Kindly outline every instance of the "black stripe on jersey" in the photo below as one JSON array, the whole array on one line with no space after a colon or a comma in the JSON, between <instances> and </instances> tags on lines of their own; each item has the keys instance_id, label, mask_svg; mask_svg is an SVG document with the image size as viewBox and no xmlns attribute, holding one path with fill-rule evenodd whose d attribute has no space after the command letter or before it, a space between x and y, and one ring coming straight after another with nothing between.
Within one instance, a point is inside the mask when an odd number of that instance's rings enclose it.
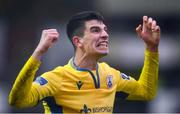
<instances>
[{"instance_id":1,"label":"black stripe on jersey","mask_svg":"<svg viewBox=\"0 0 180 114\"><path fill-rule=\"evenodd\" d=\"M94 81L95 86L96 90L98 88L100 88L99 77L99 75L97 75L97 77L97 82L95 76L94 75L91 71L87 69L86 71L88 71L91 75ZM97 70L98 70L98 69L97 68ZM97 74L97 71L96 73Z\"/></svg>"},{"instance_id":2,"label":"black stripe on jersey","mask_svg":"<svg viewBox=\"0 0 180 114\"><path fill-rule=\"evenodd\" d=\"M117 97L124 100L129 96L129 93L128 93L121 91L120 92L116 92L116 97Z\"/></svg>"},{"instance_id":3,"label":"black stripe on jersey","mask_svg":"<svg viewBox=\"0 0 180 114\"><path fill-rule=\"evenodd\" d=\"M46 102L50 109L51 113L64 113L62 111L62 107L56 104L56 102L54 98L55 97L46 97L42 100Z\"/></svg>"},{"instance_id":4,"label":"black stripe on jersey","mask_svg":"<svg viewBox=\"0 0 180 114\"><path fill-rule=\"evenodd\" d=\"M98 80L97 84L97 88L100 88L100 83L99 70L99 65L97 63L96 68L96 70L97 82Z\"/></svg>"},{"instance_id":5,"label":"black stripe on jersey","mask_svg":"<svg viewBox=\"0 0 180 114\"><path fill-rule=\"evenodd\" d=\"M85 71L89 72L92 78L93 78L94 84L96 89L100 88L100 81L98 69L98 64L96 65L96 69L97 81L95 77L95 76L91 70L87 68L79 68L74 62L74 58L72 58L70 62L71 62L72 67L76 69L77 70L81 71Z\"/></svg>"}]
</instances>

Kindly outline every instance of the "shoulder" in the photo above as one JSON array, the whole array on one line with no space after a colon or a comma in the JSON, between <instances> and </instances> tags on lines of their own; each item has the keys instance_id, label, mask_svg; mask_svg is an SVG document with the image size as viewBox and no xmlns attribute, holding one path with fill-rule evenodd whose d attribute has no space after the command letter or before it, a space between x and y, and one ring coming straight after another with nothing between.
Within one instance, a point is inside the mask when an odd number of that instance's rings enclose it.
<instances>
[{"instance_id":1,"label":"shoulder","mask_svg":"<svg viewBox=\"0 0 180 114\"><path fill-rule=\"evenodd\" d=\"M56 67L53 69L49 71L44 73L43 75L52 74L57 75L62 73L63 69L63 67L61 66L57 66L59 67Z\"/></svg>"},{"instance_id":2,"label":"shoulder","mask_svg":"<svg viewBox=\"0 0 180 114\"><path fill-rule=\"evenodd\" d=\"M105 62L101 62L103 63L99 63L99 66L105 70L118 71L118 70L114 68Z\"/></svg>"},{"instance_id":3,"label":"shoulder","mask_svg":"<svg viewBox=\"0 0 180 114\"><path fill-rule=\"evenodd\" d=\"M109 74L116 75L117 77L120 73L120 71L112 67L108 64L105 62L101 62L103 63L99 63L99 66L101 70L108 73Z\"/></svg>"},{"instance_id":4,"label":"shoulder","mask_svg":"<svg viewBox=\"0 0 180 114\"><path fill-rule=\"evenodd\" d=\"M48 81L53 80L51 81L62 80L63 76L63 69L65 69L61 66L59 66L55 68L54 69L47 72L43 73L40 77L47 79Z\"/></svg>"},{"instance_id":5,"label":"shoulder","mask_svg":"<svg viewBox=\"0 0 180 114\"><path fill-rule=\"evenodd\" d=\"M102 62L98 64L100 65L98 66L106 68L111 68L106 62Z\"/></svg>"}]
</instances>

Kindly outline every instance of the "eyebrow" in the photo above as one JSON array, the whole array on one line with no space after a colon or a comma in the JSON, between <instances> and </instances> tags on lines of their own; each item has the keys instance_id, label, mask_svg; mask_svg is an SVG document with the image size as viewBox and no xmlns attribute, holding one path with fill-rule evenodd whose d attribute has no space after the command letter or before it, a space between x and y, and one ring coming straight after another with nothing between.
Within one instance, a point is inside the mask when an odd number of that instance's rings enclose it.
<instances>
[{"instance_id":1,"label":"eyebrow","mask_svg":"<svg viewBox=\"0 0 180 114\"><path fill-rule=\"evenodd\" d=\"M90 30L96 28L100 28L101 30L101 27L97 26L92 26L91 25ZM107 30L107 25L106 27L105 25L103 29Z\"/></svg>"},{"instance_id":2,"label":"eyebrow","mask_svg":"<svg viewBox=\"0 0 180 114\"><path fill-rule=\"evenodd\" d=\"M98 26L91 26L90 29L99 28L101 27Z\"/></svg>"}]
</instances>

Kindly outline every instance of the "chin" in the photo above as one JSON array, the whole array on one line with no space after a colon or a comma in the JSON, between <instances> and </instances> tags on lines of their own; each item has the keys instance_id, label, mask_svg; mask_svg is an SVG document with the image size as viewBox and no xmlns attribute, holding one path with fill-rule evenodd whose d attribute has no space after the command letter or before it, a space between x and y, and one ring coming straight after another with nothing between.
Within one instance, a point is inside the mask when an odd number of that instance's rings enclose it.
<instances>
[{"instance_id":1,"label":"chin","mask_svg":"<svg viewBox=\"0 0 180 114\"><path fill-rule=\"evenodd\" d=\"M105 51L100 50L102 51L98 51L98 54L102 56L106 56L109 52L109 50L103 50Z\"/></svg>"}]
</instances>

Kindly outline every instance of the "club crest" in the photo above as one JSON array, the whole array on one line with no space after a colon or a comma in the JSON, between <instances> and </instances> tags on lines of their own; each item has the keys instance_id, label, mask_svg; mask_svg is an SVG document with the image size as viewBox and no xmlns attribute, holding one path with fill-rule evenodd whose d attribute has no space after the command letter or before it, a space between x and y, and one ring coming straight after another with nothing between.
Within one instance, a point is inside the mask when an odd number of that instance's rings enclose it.
<instances>
[{"instance_id":1,"label":"club crest","mask_svg":"<svg viewBox=\"0 0 180 114\"><path fill-rule=\"evenodd\" d=\"M108 75L106 79L106 83L108 88L111 88L113 84L113 79L112 75Z\"/></svg>"}]
</instances>

